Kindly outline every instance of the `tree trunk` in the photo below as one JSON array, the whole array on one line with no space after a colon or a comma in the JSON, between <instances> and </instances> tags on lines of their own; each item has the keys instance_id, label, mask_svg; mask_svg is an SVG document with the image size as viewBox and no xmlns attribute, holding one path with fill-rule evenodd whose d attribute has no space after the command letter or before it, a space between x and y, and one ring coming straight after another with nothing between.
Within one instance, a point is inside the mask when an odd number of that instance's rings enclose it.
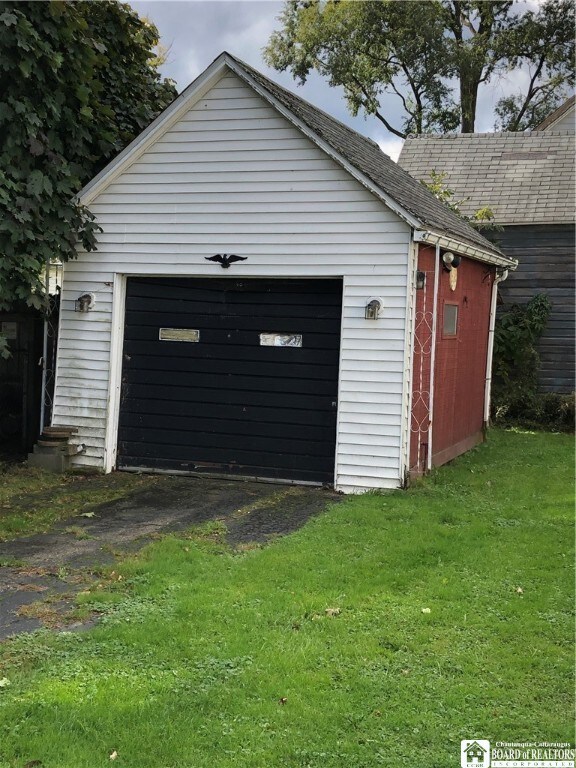
<instances>
[{"instance_id":1,"label":"tree trunk","mask_svg":"<svg viewBox=\"0 0 576 768\"><path fill-rule=\"evenodd\" d=\"M460 74L461 125L461 133L473 133L475 129L475 121L479 83L479 75L472 71L472 68L463 65Z\"/></svg>"}]
</instances>

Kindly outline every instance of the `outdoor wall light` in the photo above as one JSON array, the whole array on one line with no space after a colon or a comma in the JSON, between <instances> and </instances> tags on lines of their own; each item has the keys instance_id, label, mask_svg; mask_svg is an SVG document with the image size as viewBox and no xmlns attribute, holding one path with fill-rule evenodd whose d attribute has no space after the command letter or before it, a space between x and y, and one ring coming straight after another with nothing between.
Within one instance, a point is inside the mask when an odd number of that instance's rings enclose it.
<instances>
[{"instance_id":1,"label":"outdoor wall light","mask_svg":"<svg viewBox=\"0 0 576 768\"><path fill-rule=\"evenodd\" d=\"M371 297L368 301L365 307L365 319L370 320L377 320L380 312L383 306L383 302L381 298Z\"/></svg>"},{"instance_id":2,"label":"outdoor wall light","mask_svg":"<svg viewBox=\"0 0 576 768\"><path fill-rule=\"evenodd\" d=\"M426 280L426 276L425 272L421 271L417 271L416 278L416 287L418 290L422 290L425 288Z\"/></svg>"},{"instance_id":3,"label":"outdoor wall light","mask_svg":"<svg viewBox=\"0 0 576 768\"><path fill-rule=\"evenodd\" d=\"M90 293L85 293L78 298L75 302L75 311L84 313L89 311L94 307L95 299L94 294Z\"/></svg>"},{"instance_id":4,"label":"outdoor wall light","mask_svg":"<svg viewBox=\"0 0 576 768\"><path fill-rule=\"evenodd\" d=\"M460 265L461 261L461 257L450 252L445 252L443 255L442 260L445 268L449 271L456 268Z\"/></svg>"}]
</instances>

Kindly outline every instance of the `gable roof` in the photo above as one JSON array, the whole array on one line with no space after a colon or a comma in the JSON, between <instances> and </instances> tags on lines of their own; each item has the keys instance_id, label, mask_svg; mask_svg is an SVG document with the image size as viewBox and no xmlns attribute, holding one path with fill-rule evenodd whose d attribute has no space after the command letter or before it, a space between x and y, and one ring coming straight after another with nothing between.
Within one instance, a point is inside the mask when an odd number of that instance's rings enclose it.
<instances>
[{"instance_id":1,"label":"gable roof","mask_svg":"<svg viewBox=\"0 0 576 768\"><path fill-rule=\"evenodd\" d=\"M538 131L546 130L554 126L555 123L567 116L570 112L574 112L576 101L576 96L573 95L569 98L555 110L546 117L541 123L536 126L535 130ZM574 115L572 118L572 131L574 131Z\"/></svg>"},{"instance_id":2,"label":"gable roof","mask_svg":"<svg viewBox=\"0 0 576 768\"><path fill-rule=\"evenodd\" d=\"M490 133L447 135L423 135L409 138L405 141L398 163L417 179L429 178L431 170L446 173L445 183L455 193L456 200L465 200L461 205L462 212L469 215L483 206L489 206L495 214L496 223L504 225L569 223L574 221L574 134L567 131L534 131L530 133Z\"/></svg>"},{"instance_id":3,"label":"gable roof","mask_svg":"<svg viewBox=\"0 0 576 768\"><path fill-rule=\"evenodd\" d=\"M515 268L515 260L508 258L494 245L442 203L426 188L384 154L377 144L270 80L253 68L225 52L220 56L122 152L105 167L80 193L80 202L88 204L172 125L221 77L224 68L231 70L369 189L418 232L417 239L460 251L478 259L506 267Z\"/></svg>"}]
</instances>

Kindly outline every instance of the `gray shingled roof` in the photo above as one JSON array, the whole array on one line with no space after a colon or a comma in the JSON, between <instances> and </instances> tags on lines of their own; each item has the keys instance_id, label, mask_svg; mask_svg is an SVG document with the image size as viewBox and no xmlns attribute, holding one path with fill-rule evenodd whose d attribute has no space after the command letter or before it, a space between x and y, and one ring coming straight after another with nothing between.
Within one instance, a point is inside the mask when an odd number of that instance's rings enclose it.
<instances>
[{"instance_id":1,"label":"gray shingled roof","mask_svg":"<svg viewBox=\"0 0 576 768\"><path fill-rule=\"evenodd\" d=\"M528 133L495 133L448 135L423 135L409 138L405 141L399 160L400 165L417 179L428 179L431 171L446 172L445 184L455 193L456 200L465 200L461 207L462 212L469 215L485 205L492 209L498 224L556 224L573 222L575 213L574 178L575 143L573 132L548 130Z\"/></svg>"},{"instance_id":2,"label":"gray shingled roof","mask_svg":"<svg viewBox=\"0 0 576 768\"><path fill-rule=\"evenodd\" d=\"M441 235L447 235L488 252L502 256L502 252L434 196L428 189L390 159L375 142L363 136L316 107L275 83L245 63L228 54L227 55L259 85L303 123L317 136L326 142L340 155L367 177L402 208L414 216L425 228L429 228Z\"/></svg>"}]
</instances>

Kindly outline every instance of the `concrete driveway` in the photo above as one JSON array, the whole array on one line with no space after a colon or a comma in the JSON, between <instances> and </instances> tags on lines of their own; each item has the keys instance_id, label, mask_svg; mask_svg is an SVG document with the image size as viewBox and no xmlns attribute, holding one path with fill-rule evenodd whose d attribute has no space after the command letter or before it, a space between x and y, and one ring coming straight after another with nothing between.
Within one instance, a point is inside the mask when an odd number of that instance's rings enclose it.
<instances>
[{"instance_id":1,"label":"concrete driveway","mask_svg":"<svg viewBox=\"0 0 576 768\"><path fill-rule=\"evenodd\" d=\"M193 526L212 521L221 521L226 527L228 544L235 548L255 543L264 544L272 538L294 531L332 502L341 499L338 494L321 488L177 476L165 476L151 488L96 507L86 516L75 517L59 523L49 532L0 543L0 635L0 639L46 626L76 630L88 627L94 622L72 623L66 617L74 603L75 595L95 581L104 566L113 565L118 559L145 546L155 535L186 530Z\"/></svg>"}]
</instances>

